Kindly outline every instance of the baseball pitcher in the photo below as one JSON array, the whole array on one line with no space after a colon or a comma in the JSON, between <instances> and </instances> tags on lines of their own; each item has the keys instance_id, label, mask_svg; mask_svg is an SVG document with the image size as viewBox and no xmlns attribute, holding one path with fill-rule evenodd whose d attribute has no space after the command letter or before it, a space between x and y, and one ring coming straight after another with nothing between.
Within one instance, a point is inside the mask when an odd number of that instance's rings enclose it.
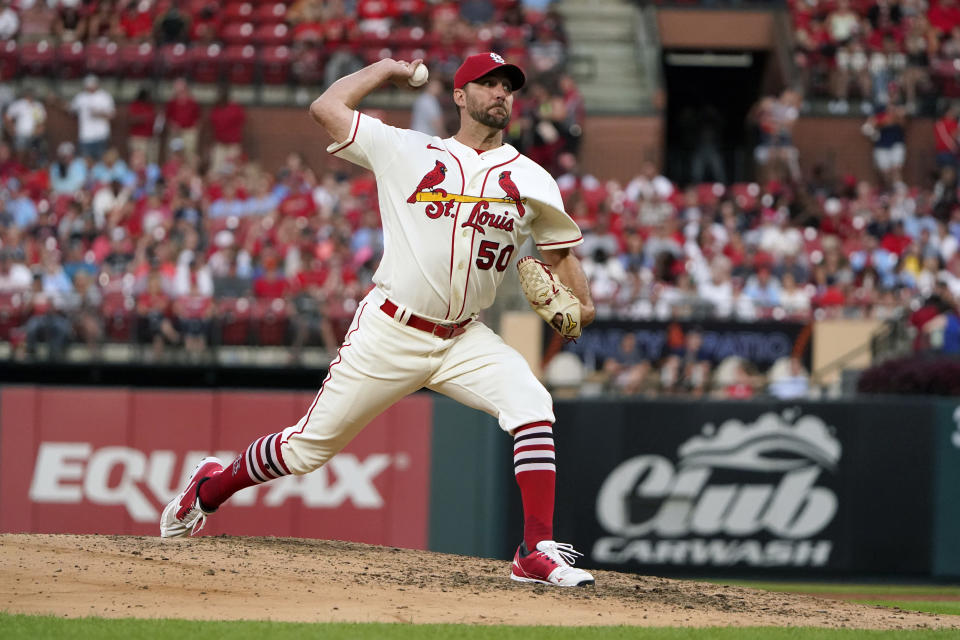
<instances>
[{"instance_id":1,"label":"baseball pitcher","mask_svg":"<svg viewBox=\"0 0 960 640\"><path fill-rule=\"evenodd\" d=\"M361 301L350 328L312 405L296 424L256 440L228 467L215 458L205 458L191 476L185 490L165 507L160 524L162 537L191 536L236 491L290 474L305 474L318 469L348 444L372 419L403 397L425 387L496 417L501 428L514 437L514 463L524 511L524 536L513 561L511 579L569 587L594 584L590 573L572 566L578 553L569 545L553 541L555 470L552 399L521 356L476 317L495 299L496 290L525 240L532 236L544 260L519 260L520 280L532 307L561 335L575 339L595 315L586 279L571 249L582 241L579 228L565 212L557 184L545 170L502 140L509 121L515 92L525 84L524 72L492 52L469 56L455 74L453 96L460 114L460 131L445 139L387 125L356 110L362 99L387 81L406 87L422 61L381 60L332 84L310 107L310 115L334 140L327 151L371 171L376 175L385 246L372 291Z\"/></svg>"}]
</instances>

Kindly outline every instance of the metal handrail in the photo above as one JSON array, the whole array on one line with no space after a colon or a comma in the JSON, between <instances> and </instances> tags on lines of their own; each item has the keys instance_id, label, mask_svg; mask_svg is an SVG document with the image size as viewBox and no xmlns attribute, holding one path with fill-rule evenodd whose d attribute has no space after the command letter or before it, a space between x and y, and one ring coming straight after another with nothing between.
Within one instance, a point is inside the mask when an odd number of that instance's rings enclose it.
<instances>
[{"instance_id":1,"label":"metal handrail","mask_svg":"<svg viewBox=\"0 0 960 640\"><path fill-rule=\"evenodd\" d=\"M871 332L869 339L819 368L811 373L810 378L812 384L822 384L824 377L828 374L841 369L850 362L868 351L875 356L881 355L879 343L888 338L906 337L906 313L901 310L895 317L885 320L882 326Z\"/></svg>"}]
</instances>

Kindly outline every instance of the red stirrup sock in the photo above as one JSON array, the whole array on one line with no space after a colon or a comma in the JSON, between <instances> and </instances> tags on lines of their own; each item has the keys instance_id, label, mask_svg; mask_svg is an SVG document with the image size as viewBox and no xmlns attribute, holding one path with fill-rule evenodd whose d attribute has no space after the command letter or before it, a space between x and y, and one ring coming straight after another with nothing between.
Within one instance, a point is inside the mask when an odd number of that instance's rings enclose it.
<instances>
[{"instance_id":1,"label":"red stirrup sock","mask_svg":"<svg viewBox=\"0 0 960 640\"><path fill-rule=\"evenodd\" d=\"M280 448L282 433L275 433L258 439L249 445L245 452L237 457L234 462L202 483L198 489L201 506L204 511L211 512L215 510L231 496L239 490L290 474L283 460Z\"/></svg>"},{"instance_id":2,"label":"red stirrup sock","mask_svg":"<svg viewBox=\"0 0 960 640\"><path fill-rule=\"evenodd\" d=\"M524 539L527 550L534 550L541 540L553 540L553 522L555 495L555 481L556 477L555 452L551 423L545 421L528 424L517 429L514 435L514 454L515 476L521 492L524 516Z\"/></svg>"}]
</instances>

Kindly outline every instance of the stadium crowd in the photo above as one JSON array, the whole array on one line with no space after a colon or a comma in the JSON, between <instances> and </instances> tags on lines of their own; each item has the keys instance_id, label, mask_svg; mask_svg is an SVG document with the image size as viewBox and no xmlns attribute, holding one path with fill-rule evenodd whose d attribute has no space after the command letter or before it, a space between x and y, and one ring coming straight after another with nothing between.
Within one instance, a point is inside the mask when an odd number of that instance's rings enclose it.
<instances>
[{"instance_id":1,"label":"stadium crowd","mask_svg":"<svg viewBox=\"0 0 960 640\"><path fill-rule=\"evenodd\" d=\"M226 0L0 0L0 79L8 80L20 73L78 79L88 73L126 78L173 77L184 75L197 82L214 82L224 75L232 84L327 84L369 62L386 57L411 60L417 58L429 59L433 68L451 74L465 55L494 49L539 74L562 68L566 54L566 41L561 18L545 0L470 0L459 2L440 0Z\"/></svg>"},{"instance_id":2,"label":"stadium crowd","mask_svg":"<svg viewBox=\"0 0 960 640\"><path fill-rule=\"evenodd\" d=\"M210 357L210 344L287 346L295 362L308 344L336 348L383 251L374 183L370 175L313 170L295 153L277 171L265 171L243 148L244 110L225 95L206 113L193 100L188 82L177 78L172 100L158 105L146 93L119 107L92 75L69 105L55 105L25 90L6 106L0 156L0 337L11 344L17 357L62 357L71 341L83 343L96 355L106 341L142 344L146 358L161 359L174 352L198 360ZM955 110L936 124L947 132L938 143L940 173L932 186L907 185L893 172L875 181L817 173L802 177L788 134L799 100L789 92L758 105L757 122L769 128L756 157L761 172L756 183L677 185L650 162L626 184L594 176L578 165L577 154L584 115L582 97L563 69L562 26L543 7L520 14L537 16L536 30L525 29L534 79L517 101L508 140L556 175L568 210L585 232L580 252L601 319L662 320L722 318L743 321L847 317L888 318L926 298L939 300L938 335L953 326L960 289L960 223ZM662 362L644 362L625 344L598 369L605 386L621 393L705 393L714 388L729 396L745 396L769 381L746 362L720 363L698 359L696 347L679 345ZM412 126L444 135L452 129L441 98L449 71L441 62L434 66L438 79L414 104ZM510 24L516 2L464 2L455 7L457 25ZM44 127L47 108L70 108L79 118L78 140L51 148ZM409 20L406 12L378 18L361 12L377 3L357 2L350 18L360 30ZM124 108L132 125L127 148L110 147L110 121ZM800 362L789 359L778 366L790 380L803 378ZM422 3L432 18L455 3ZM345 10L349 3L313 3ZM200 146L201 130L213 144ZM290 5L288 15L309 1Z\"/></svg>"},{"instance_id":3,"label":"stadium crowd","mask_svg":"<svg viewBox=\"0 0 960 640\"><path fill-rule=\"evenodd\" d=\"M788 0L794 26L795 62L804 77L807 96L829 96L828 108L835 113L846 113L852 110L851 100L856 98L864 114L884 103L887 86L892 82L902 84L905 93L907 113L934 114L937 97L960 98L960 6L956 0Z\"/></svg>"}]
</instances>

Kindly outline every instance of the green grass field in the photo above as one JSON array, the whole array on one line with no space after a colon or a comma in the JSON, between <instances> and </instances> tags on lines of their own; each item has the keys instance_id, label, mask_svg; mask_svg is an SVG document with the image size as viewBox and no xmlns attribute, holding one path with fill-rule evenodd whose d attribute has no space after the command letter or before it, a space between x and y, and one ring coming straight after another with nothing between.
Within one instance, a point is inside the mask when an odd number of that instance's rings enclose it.
<instances>
[{"instance_id":1,"label":"green grass field","mask_svg":"<svg viewBox=\"0 0 960 640\"><path fill-rule=\"evenodd\" d=\"M960 586L950 585L913 585L879 584L815 583L731 581L708 579L707 582L733 585L776 592L790 593L848 595L850 601L866 604L900 608L909 611L916 611L946 615L960 615ZM925 595L931 599L924 599Z\"/></svg>"},{"instance_id":2,"label":"green grass field","mask_svg":"<svg viewBox=\"0 0 960 640\"><path fill-rule=\"evenodd\" d=\"M68 619L44 616L31 616L0 614L0 636L6 640L21 639L121 640L138 639L179 640L183 638L201 638L205 640L298 640L309 638L364 640L436 640L445 639L484 640L633 640L845 640L854 638L885 639L904 638L908 640L960 638L960 631L875 631L798 628L707 628L697 629L617 627L534 627L378 624L307 624L272 622L196 622L177 620L106 619L100 618Z\"/></svg>"}]
</instances>

